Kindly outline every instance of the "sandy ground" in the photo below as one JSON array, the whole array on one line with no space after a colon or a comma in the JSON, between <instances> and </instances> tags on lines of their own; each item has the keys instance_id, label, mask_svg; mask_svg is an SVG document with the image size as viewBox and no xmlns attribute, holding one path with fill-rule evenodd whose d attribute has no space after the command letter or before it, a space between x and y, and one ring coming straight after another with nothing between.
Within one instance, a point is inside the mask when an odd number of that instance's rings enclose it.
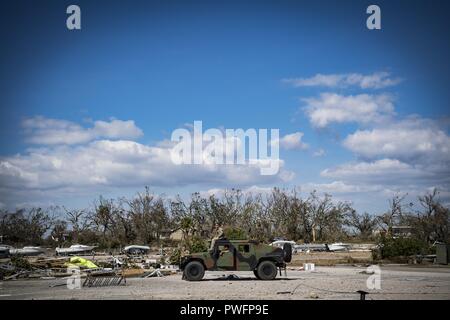
<instances>
[{"instance_id":1,"label":"sandy ground","mask_svg":"<svg viewBox=\"0 0 450 320\"><path fill-rule=\"evenodd\" d=\"M332 266L338 264L366 263L371 263L373 260L371 251L346 251L342 252L315 252L305 253L305 252L294 254L292 257L291 266L301 266L305 263L314 263L318 265L327 266Z\"/></svg>"},{"instance_id":2,"label":"sandy ground","mask_svg":"<svg viewBox=\"0 0 450 320\"><path fill-rule=\"evenodd\" d=\"M359 290L372 291L365 299L441 299L450 300L450 268L446 267L385 266L381 268L381 290L367 290L366 282L370 275L362 273L367 268L350 266L338 266L336 267L316 267L315 271L310 272L302 271L288 271L287 276L279 276L273 281L262 281L256 280L251 272L232 272L241 279L231 280L223 280L219 278L233 273L215 272L207 272L203 281L197 282L188 282L181 279L181 274L158 278L128 278L126 286L94 288L69 289L64 285L65 281L61 279L43 280L20 280L0 282L0 299L282 299L343 299L358 300L360 295L353 293ZM62 284L62 286L50 287L55 284Z\"/></svg>"}]
</instances>

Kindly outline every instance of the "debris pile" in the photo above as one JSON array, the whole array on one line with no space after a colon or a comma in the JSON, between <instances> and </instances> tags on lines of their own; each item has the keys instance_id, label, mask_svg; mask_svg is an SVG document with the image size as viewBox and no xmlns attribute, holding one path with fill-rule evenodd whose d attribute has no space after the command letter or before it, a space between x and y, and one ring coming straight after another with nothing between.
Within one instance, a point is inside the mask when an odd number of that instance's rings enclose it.
<instances>
[{"instance_id":1,"label":"debris pile","mask_svg":"<svg viewBox=\"0 0 450 320\"><path fill-rule=\"evenodd\" d=\"M154 254L150 254L150 248L143 246L129 246L118 255L108 254L101 254L90 252L89 256L70 256L68 251L85 250L93 248L81 245L76 245L69 247L73 250L67 250L63 252L59 247L54 255L10 255L0 258L0 280L36 279L45 279L66 278L73 275L73 270L76 269L80 277L85 279L83 285L88 286L97 286L125 284L124 279L128 277L161 277L175 274L179 271L177 266L170 265L165 262L165 253L161 250Z\"/></svg>"}]
</instances>

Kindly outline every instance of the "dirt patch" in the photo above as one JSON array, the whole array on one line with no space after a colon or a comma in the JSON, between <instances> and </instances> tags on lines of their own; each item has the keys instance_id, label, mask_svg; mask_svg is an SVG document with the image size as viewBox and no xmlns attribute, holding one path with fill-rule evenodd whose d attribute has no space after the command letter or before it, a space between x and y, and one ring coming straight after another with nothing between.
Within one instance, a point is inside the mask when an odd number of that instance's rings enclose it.
<instances>
[{"instance_id":1,"label":"dirt patch","mask_svg":"<svg viewBox=\"0 0 450 320\"><path fill-rule=\"evenodd\" d=\"M372 254L371 251L350 251L346 252L322 252L300 253L293 255L290 265L295 266L300 266L304 263L314 263L319 266L331 266L339 264L369 263L373 262Z\"/></svg>"}]
</instances>

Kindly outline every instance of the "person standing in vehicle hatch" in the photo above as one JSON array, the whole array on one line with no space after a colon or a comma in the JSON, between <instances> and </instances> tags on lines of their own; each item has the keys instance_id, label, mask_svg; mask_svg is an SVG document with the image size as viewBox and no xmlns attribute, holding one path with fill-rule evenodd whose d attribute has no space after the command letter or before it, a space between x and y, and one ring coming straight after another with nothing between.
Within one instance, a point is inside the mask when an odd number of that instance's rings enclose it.
<instances>
[{"instance_id":1,"label":"person standing in vehicle hatch","mask_svg":"<svg viewBox=\"0 0 450 320\"><path fill-rule=\"evenodd\" d=\"M217 224L214 227L213 237L211 243L210 250L213 250L216 240L225 238L223 228Z\"/></svg>"}]
</instances>

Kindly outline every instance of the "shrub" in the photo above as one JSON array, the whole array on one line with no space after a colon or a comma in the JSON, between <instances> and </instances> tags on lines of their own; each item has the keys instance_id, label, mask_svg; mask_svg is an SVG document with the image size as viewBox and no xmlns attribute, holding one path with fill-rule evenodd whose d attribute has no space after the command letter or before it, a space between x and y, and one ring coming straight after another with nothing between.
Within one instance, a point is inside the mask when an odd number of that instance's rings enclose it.
<instances>
[{"instance_id":1,"label":"shrub","mask_svg":"<svg viewBox=\"0 0 450 320\"><path fill-rule=\"evenodd\" d=\"M224 230L225 237L230 240L245 240L247 239L247 235L245 231L239 228L228 228Z\"/></svg>"},{"instance_id":2,"label":"shrub","mask_svg":"<svg viewBox=\"0 0 450 320\"><path fill-rule=\"evenodd\" d=\"M178 265L180 262L181 254L181 250L179 248L175 248L172 252L170 256L169 257L168 263Z\"/></svg>"},{"instance_id":3,"label":"shrub","mask_svg":"<svg viewBox=\"0 0 450 320\"><path fill-rule=\"evenodd\" d=\"M395 238L382 236L378 241L380 249L381 258L390 258L394 257L407 256L424 253L427 249L426 243L417 239L411 238L402 238L404 237Z\"/></svg>"},{"instance_id":4,"label":"shrub","mask_svg":"<svg viewBox=\"0 0 450 320\"><path fill-rule=\"evenodd\" d=\"M208 247L206 241L199 237L194 237L191 242L190 247L189 249L190 253L204 252L208 250Z\"/></svg>"},{"instance_id":5,"label":"shrub","mask_svg":"<svg viewBox=\"0 0 450 320\"><path fill-rule=\"evenodd\" d=\"M11 259L11 264L13 264L14 265L16 269L28 270L32 270L33 269L31 265L28 261L28 260L22 257L18 256L13 256Z\"/></svg>"},{"instance_id":6,"label":"shrub","mask_svg":"<svg viewBox=\"0 0 450 320\"><path fill-rule=\"evenodd\" d=\"M378 249L373 249L371 250L372 256L373 261L377 261L381 259L381 253L379 249L377 248Z\"/></svg>"}]
</instances>

